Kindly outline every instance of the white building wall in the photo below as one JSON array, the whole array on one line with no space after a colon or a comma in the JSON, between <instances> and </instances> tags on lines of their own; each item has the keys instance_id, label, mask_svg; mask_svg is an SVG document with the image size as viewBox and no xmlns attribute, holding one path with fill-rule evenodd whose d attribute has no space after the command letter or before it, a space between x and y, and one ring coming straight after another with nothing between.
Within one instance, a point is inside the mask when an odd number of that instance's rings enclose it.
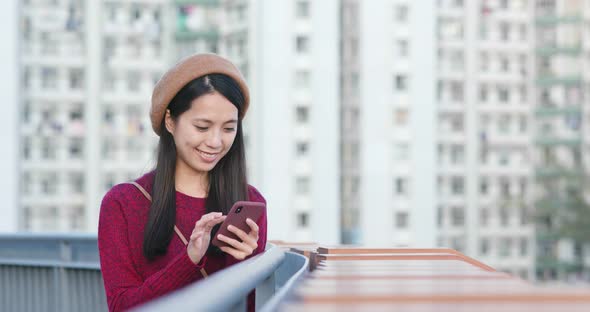
<instances>
[{"instance_id":1,"label":"white building wall","mask_svg":"<svg viewBox=\"0 0 590 312\"><path fill-rule=\"evenodd\" d=\"M3 30L3 47L0 51L0 72L2 76L0 87L4 110L0 117L0 132L3 144L5 148L0 162L0 170L4 177L0 183L0 197L3 203L0 208L0 232L16 232L18 223L18 213L17 215L19 185L18 158L20 147L18 136L20 113L19 98L20 94L18 86L20 80L19 61L19 50L18 37L20 33L17 28L19 15L18 14L18 0L7 0L0 3L0 24Z\"/></svg>"},{"instance_id":2,"label":"white building wall","mask_svg":"<svg viewBox=\"0 0 590 312\"><path fill-rule=\"evenodd\" d=\"M269 1L258 1L256 9L258 23L257 28L256 66L257 86L254 92L258 96L256 104L260 106L256 116L260 121L257 127L255 137L260 140L258 155L260 161L256 174L268 201L269 227L269 238L301 241L316 241L329 244L339 242L338 171L338 12L337 1L309 2L309 17L298 18L295 3ZM297 122L297 106L308 110L306 122ZM307 38L302 51L297 51L297 37ZM307 144L307 152L297 153L297 143Z\"/></svg>"}]
</instances>

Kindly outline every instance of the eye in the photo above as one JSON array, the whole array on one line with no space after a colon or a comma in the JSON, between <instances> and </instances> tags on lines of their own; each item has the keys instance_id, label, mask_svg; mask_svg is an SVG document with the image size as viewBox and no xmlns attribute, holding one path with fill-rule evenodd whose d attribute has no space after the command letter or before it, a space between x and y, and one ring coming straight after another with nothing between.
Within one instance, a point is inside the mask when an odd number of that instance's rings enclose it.
<instances>
[{"instance_id":1,"label":"eye","mask_svg":"<svg viewBox=\"0 0 590 312\"><path fill-rule=\"evenodd\" d=\"M197 130L202 132L207 131L208 127L206 127L194 126L198 129Z\"/></svg>"},{"instance_id":2,"label":"eye","mask_svg":"<svg viewBox=\"0 0 590 312\"><path fill-rule=\"evenodd\" d=\"M231 132L235 131L235 128L225 128L226 133L227 132Z\"/></svg>"}]
</instances>

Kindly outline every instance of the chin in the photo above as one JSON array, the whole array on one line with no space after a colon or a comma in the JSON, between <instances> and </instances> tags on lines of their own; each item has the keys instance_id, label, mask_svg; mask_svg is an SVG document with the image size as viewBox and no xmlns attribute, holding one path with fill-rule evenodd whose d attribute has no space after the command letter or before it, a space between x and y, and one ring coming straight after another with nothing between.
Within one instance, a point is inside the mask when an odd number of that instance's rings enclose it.
<instances>
[{"instance_id":1,"label":"chin","mask_svg":"<svg viewBox=\"0 0 590 312\"><path fill-rule=\"evenodd\" d=\"M213 163L199 163L195 165L197 166L192 166L193 168L194 169L199 172L208 172L212 170L217 164L217 162Z\"/></svg>"}]
</instances>

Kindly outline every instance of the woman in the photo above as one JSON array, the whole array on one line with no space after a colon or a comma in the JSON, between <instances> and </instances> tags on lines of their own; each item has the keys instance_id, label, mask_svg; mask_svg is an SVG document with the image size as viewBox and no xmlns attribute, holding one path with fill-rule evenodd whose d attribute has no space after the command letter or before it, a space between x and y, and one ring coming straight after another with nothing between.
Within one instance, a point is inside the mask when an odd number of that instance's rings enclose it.
<instances>
[{"instance_id":1,"label":"woman","mask_svg":"<svg viewBox=\"0 0 590 312\"><path fill-rule=\"evenodd\" d=\"M222 222L234 202L241 200L266 202L254 187L247 185L242 127L242 121L249 105L249 90L239 70L227 60L213 54L199 54L184 58L163 76L154 89L150 114L153 130L160 136L156 168L133 182L116 185L105 196L102 202L99 221L98 240L101 265L109 311L120 311L171 292L263 251L266 244L266 213L258 220L247 220L251 230L247 233L235 228L229 227L241 240L236 240L220 235L219 239L231 246L219 248L210 245L212 229ZM248 299L248 310L254 310L253 292Z\"/></svg>"}]
</instances>

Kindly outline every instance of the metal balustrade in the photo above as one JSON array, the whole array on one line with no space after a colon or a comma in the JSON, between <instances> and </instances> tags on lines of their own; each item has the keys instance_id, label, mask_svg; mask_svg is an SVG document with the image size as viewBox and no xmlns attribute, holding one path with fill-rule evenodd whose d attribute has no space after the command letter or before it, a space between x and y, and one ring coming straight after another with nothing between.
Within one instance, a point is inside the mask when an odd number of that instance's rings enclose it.
<instances>
[{"instance_id":1,"label":"metal balustrade","mask_svg":"<svg viewBox=\"0 0 590 312\"><path fill-rule=\"evenodd\" d=\"M108 311L100 269L96 235L80 234L0 234L0 311ZM257 310L274 311L280 302L289 296L290 290L304 275L308 270L309 260L305 257L282 249L269 244L265 253L213 274L207 279L191 285L173 293L137 307L136 311L158 311L172 309L176 311L236 311L245 309L247 296L251 290L256 289L256 300Z\"/></svg>"}]
</instances>

